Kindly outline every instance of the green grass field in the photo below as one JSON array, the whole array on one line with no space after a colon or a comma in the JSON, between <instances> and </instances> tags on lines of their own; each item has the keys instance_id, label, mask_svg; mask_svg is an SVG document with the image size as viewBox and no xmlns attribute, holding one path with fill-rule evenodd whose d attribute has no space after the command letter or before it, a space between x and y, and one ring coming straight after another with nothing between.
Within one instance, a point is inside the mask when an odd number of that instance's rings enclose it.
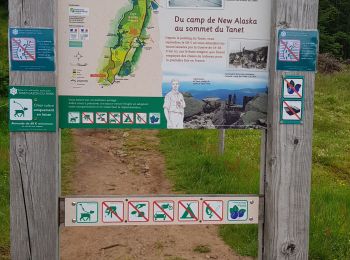
<instances>
[{"instance_id":1,"label":"green grass field","mask_svg":"<svg viewBox=\"0 0 350 260\"><path fill-rule=\"evenodd\" d=\"M315 97L315 112L314 127L311 208L310 259L350 259L350 185L350 119L348 115L350 110L348 83L350 79L350 74L349 70L332 76L318 75L317 79ZM162 150L166 157L167 167L167 174L175 185L175 189L187 193L237 193L258 193L259 185L259 163L260 131L252 130L231 130L227 131L225 156L217 156L218 131L197 131L185 130L183 131L162 131L160 134ZM240 255L257 256L257 226L248 226L232 225L220 227L220 234L226 242Z\"/></svg>"}]
</instances>

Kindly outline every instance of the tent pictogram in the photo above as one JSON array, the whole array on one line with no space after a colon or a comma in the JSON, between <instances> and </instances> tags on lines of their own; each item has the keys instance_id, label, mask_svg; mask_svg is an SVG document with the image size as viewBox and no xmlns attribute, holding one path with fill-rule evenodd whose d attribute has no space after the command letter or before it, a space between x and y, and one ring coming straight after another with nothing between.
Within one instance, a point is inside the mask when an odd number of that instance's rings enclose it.
<instances>
[{"instance_id":1,"label":"tent pictogram","mask_svg":"<svg viewBox=\"0 0 350 260\"><path fill-rule=\"evenodd\" d=\"M190 200L182 200L178 201L178 220L181 221L198 221L199 219L199 203L198 201Z\"/></svg>"}]
</instances>

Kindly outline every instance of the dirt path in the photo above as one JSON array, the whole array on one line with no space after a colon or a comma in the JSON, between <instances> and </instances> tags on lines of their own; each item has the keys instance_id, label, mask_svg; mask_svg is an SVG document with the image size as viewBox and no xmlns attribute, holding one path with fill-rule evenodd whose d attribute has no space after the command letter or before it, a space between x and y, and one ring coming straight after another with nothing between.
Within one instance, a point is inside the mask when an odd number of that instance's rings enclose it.
<instances>
[{"instance_id":1,"label":"dirt path","mask_svg":"<svg viewBox=\"0 0 350 260\"><path fill-rule=\"evenodd\" d=\"M77 153L77 163L73 182L74 194L87 195L155 194L172 194L170 182L163 175L165 166L163 157L158 150L159 140L154 131L88 131L78 130L73 132L75 145ZM61 232L61 259L71 260L76 259L156 259L178 260L191 259L252 259L238 256L218 237L218 230L216 226L165 226L149 227L123 226L121 227L105 227L63 228Z\"/></svg>"}]
</instances>

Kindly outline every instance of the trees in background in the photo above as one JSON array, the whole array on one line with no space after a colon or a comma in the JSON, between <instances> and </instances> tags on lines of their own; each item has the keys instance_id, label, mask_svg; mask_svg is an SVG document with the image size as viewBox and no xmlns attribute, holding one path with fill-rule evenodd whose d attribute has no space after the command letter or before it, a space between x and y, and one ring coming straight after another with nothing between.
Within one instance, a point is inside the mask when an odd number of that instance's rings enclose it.
<instances>
[{"instance_id":1,"label":"trees in background","mask_svg":"<svg viewBox=\"0 0 350 260\"><path fill-rule=\"evenodd\" d=\"M319 5L319 19L320 41L320 53L330 53L338 58L345 59L350 59L350 0L320 0Z\"/></svg>"}]
</instances>

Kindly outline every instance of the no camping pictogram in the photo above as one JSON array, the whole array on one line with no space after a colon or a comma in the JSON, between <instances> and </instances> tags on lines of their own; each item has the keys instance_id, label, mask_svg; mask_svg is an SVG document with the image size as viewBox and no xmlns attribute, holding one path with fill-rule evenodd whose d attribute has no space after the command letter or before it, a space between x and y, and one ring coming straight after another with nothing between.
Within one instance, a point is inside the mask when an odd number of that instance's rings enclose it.
<instances>
[{"instance_id":1,"label":"no camping pictogram","mask_svg":"<svg viewBox=\"0 0 350 260\"><path fill-rule=\"evenodd\" d=\"M94 122L94 116L92 112L83 112L82 115L82 123L85 124L93 124Z\"/></svg>"},{"instance_id":2,"label":"no camping pictogram","mask_svg":"<svg viewBox=\"0 0 350 260\"><path fill-rule=\"evenodd\" d=\"M300 40L282 39L281 39L279 43L279 53L278 57L279 61L294 62L298 62L300 59L300 54L301 44Z\"/></svg>"},{"instance_id":3,"label":"no camping pictogram","mask_svg":"<svg viewBox=\"0 0 350 260\"><path fill-rule=\"evenodd\" d=\"M123 124L133 124L134 122L134 113L122 113L122 120Z\"/></svg>"},{"instance_id":4,"label":"no camping pictogram","mask_svg":"<svg viewBox=\"0 0 350 260\"><path fill-rule=\"evenodd\" d=\"M128 204L128 221L131 222L149 222L149 202L147 201L129 201Z\"/></svg>"},{"instance_id":5,"label":"no camping pictogram","mask_svg":"<svg viewBox=\"0 0 350 260\"><path fill-rule=\"evenodd\" d=\"M120 223L124 221L124 202L122 201L103 201L102 204L102 222L107 223Z\"/></svg>"},{"instance_id":6,"label":"no camping pictogram","mask_svg":"<svg viewBox=\"0 0 350 260\"><path fill-rule=\"evenodd\" d=\"M36 59L36 42L34 38L12 38L11 41L11 53L12 53L11 57L13 61L35 61Z\"/></svg>"},{"instance_id":7,"label":"no camping pictogram","mask_svg":"<svg viewBox=\"0 0 350 260\"><path fill-rule=\"evenodd\" d=\"M282 78L282 85L283 87L282 92L283 98L303 98L303 92L304 82L304 78L301 76L287 76Z\"/></svg>"},{"instance_id":8,"label":"no camping pictogram","mask_svg":"<svg viewBox=\"0 0 350 260\"><path fill-rule=\"evenodd\" d=\"M221 200L204 200L203 202L202 209L202 213L203 221L222 221L223 219L223 201Z\"/></svg>"},{"instance_id":9,"label":"no camping pictogram","mask_svg":"<svg viewBox=\"0 0 350 260\"><path fill-rule=\"evenodd\" d=\"M199 201L191 200L181 200L179 201L178 202L178 220L181 222L194 221L198 221L199 219Z\"/></svg>"},{"instance_id":10,"label":"no camping pictogram","mask_svg":"<svg viewBox=\"0 0 350 260\"><path fill-rule=\"evenodd\" d=\"M283 120L301 121L302 119L302 101L287 100L283 100L282 109L281 114L282 112L282 122Z\"/></svg>"},{"instance_id":11,"label":"no camping pictogram","mask_svg":"<svg viewBox=\"0 0 350 260\"><path fill-rule=\"evenodd\" d=\"M147 113L136 113L136 124L147 124Z\"/></svg>"},{"instance_id":12,"label":"no camping pictogram","mask_svg":"<svg viewBox=\"0 0 350 260\"><path fill-rule=\"evenodd\" d=\"M154 201L153 204L153 220L156 222L173 222L174 220L174 201Z\"/></svg>"},{"instance_id":13,"label":"no camping pictogram","mask_svg":"<svg viewBox=\"0 0 350 260\"><path fill-rule=\"evenodd\" d=\"M121 117L120 113L113 112L109 112L108 114L109 118L109 123L112 124L120 124L121 122Z\"/></svg>"}]
</instances>

